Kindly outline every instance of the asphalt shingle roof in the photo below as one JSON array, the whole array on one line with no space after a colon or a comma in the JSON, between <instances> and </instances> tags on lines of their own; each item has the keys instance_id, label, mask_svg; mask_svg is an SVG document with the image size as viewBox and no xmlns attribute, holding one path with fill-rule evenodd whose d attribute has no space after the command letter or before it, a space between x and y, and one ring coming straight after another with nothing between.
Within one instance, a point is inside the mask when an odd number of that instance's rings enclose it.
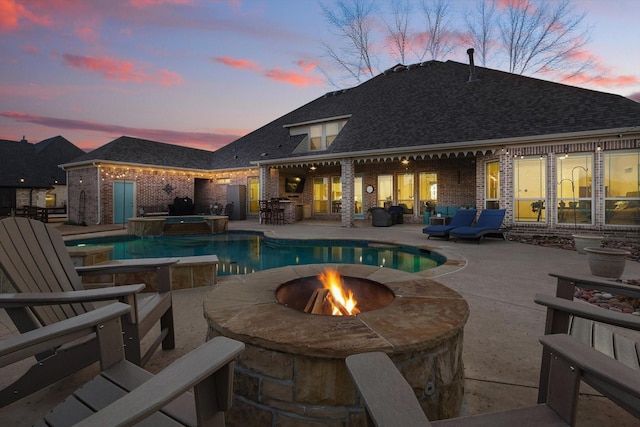
<instances>
[{"instance_id":1,"label":"asphalt shingle roof","mask_svg":"<svg viewBox=\"0 0 640 427\"><path fill-rule=\"evenodd\" d=\"M311 153L292 153L304 136L291 137L285 125L346 115L351 115L350 119L328 150L312 154L330 154L450 143L536 136L640 126L640 104L622 96L589 90L476 66L477 81L469 82L469 65L456 62L430 61L407 67L397 67L351 89L329 93L285 115L220 149L214 153L213 169L248 167L251 161L266 159L293 158Z\"/></svg>"},{"instance_id":2,"label":"asphalt shingle roof","mask_svg":"<svg viewBox=\"0 0 640 427\"><path fill-rule=\"evenodd\" d=\"M42 141L36 144L32 144L26 141L20 141L0 140L0 186L22 188L48 188L55 182L62 185L66 184L66 173L58 165L79 156L85 152L61 136L57 136ZM24 182L19 181L24 178Z\"/></svg>"},{"instance_id":3,"label":"asphalt shingle roof","mask_svg":"<svg viewBox=\"0 0 640 427\"><path fill-rule=\"evenodd\" d=\"M94 161L107 161L155 166L162 166L180 168L210 170L213 163L213 152L176 145L163 143L125 136L121 136L113 141L75 159L71 163L78 163Z\"/></svg>"}]
</instances>

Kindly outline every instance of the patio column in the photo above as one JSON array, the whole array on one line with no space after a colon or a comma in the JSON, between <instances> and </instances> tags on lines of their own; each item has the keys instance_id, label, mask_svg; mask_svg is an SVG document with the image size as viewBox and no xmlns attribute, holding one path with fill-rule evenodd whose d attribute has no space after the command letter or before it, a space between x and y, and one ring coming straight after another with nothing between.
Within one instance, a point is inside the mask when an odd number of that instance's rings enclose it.
<instances>
[{"instance_id":1,"label":"patio column","mask_svg":"<svg viewBox=\"0 0 640 427\"><path fill-rule=\"evenodd\" d=\"M272 168L268 166L259 166L260 192L260 199L263 200L269 199L274 197L278 197L279 171L277 168Z\"/></svg>"},{"instance_id":2,"label":"patio column","mask_svg":"<svg viewBox=\"0 0 640 427\"><path fill-rule=\"evenodd\" d=\"M341 164L342 198L341 211L341 225L344 227L354 227L354 222L355 207L354 198L354 180L355 170L354 161L351 159L342 159Z\"/></svg>"}]
</instances>

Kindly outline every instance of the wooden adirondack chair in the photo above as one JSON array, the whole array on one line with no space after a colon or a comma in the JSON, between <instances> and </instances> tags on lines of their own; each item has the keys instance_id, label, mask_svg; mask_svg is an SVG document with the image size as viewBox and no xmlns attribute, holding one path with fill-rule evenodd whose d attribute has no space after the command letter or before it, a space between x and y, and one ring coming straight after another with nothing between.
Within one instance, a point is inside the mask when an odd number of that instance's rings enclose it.
<instances>
[{"instance_id":1,"label":"wooden adirondack chair","mask_svg":"<svg viewBox=\"0 0 640 427\"><path fill-rule=\"evenodd\" d=\"M640 373L565 334L541 336L540 340L545 351L553 355L550 361L548 373L548 391L543 401L536 405L498 412L431 422L427 418L419 404L412 389L387 355L381 352L364 353L350 356L346 359L347 368L363 400L369 426L385 427L424 426L455 426L459 427L484 426L571 426L575 425L577 403L581 379L635 416L640 418Z\"/></svg>"},{"instance_id":2,"label":"wooden adirondack chair","mask_svg":"<svg viewBox=\"0 0 640 427\"><path fill-rule=\"evenodd\" d=\"M245 348L243 343L224 337L217 337L180 358L155 376L128 361L124 357L121 325L121 316L129 314L130 308L125 304L117 302L84 314L19 335L0 342L0 368L58 346L62 343L75 341L79 335L96 335L99 349L101 372L48 413L39 425L56 426L129 426L144 420L147 425L192 425L221 427L225 425L224 412L230 408L233 395L233 360ZM193 393L188 392L193 387Z\"/></svg>"},{"instance_id":3,"label":"wooden adirondack chair","mask_svg":"<svg viewBox=\"0 0 640 427\"><path fill-rule=\"evenodd\" d=\"M112 264L78 267L81 272L87 274L104 274L127 273L138 271L157 271L157 292L144 297L136 296L146 285L131 285L89 290L84 290L81 279L73 264L60 234L54 229L41 222L24 218L7 218L0 221L0 268L17 293L13 294L0 294L0 307L6 310L19 332L24 333L94 310L93 302L118 299L130 305L129 313L123 317L123 325L126 358L137 365L144 365L160 344L165 349L175 348L170 276L170 266L177 261L171 258L136 260ZM89 335L74 342L36 355L37 363L12 385L0 391L0 408L77 371L97 361L99 357L97 342L94 335ZM145 354L141 354L140 340L150 332L159 321L160 333L152 342Z\"/></svg>"},{"instance_id":4,"label":"wooden adirondack chair","mask_svg":"<svg viewBox=\"0 0 640 427\"><path fill-rule=\"evenodd\" d=\"M640 420L640 345L602 326L600 322L640 332L640 319L635 316L610 311L581 302L572 302L576 286L621 295L640 297L640 290L636 287L594 277L553 273L558 280L556 296L537 294L534 301L547 307L545 334L540 340L543 345L538 405L499 412L433 422L433 426L509 426L518 425L555 426L574 425L576 421L576 411L580 380L584 381ZM347 367L364 401L369 424L382 427L411 425L416 426L427 426L431 425L414 396L413 391L387 355L378 352L351 356L347 358Z\"/></svg>"},{"instance_id":5,"label":"wooden adirondack chair","mask_svg":"<svg viewBox=\"0 0 640 427\"><path fill-rule=\"evenodd\" d=\"M640 299L640 288L625 284L588 275L574 275L551 273L550 275L557 278L556 296L540 294L535 296L535 302L547 307L545 334L567 333L586 345L591 347L603 353L636 371L640 373L640 344L616 333L602 324L606 324L632 330L640 331L640 318L627 314L619 313L581 302L574 302L575 287L596 290L614 295L622 295ZM538 401L543 400L548 388L548 374L551 357L548 351L543 351Z\"/></svg>"}]
</instances>

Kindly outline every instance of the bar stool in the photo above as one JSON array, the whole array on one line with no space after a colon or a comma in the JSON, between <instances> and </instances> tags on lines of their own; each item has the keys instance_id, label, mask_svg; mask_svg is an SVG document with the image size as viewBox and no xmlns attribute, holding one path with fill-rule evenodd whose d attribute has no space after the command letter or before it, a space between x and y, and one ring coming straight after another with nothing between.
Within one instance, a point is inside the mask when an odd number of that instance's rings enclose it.
<instances>
[{"instance_id":1,"label":"bar stool","mask_svg":"<svg viewBox=\"0 0 640 427\"><path fill-rule=\"evenodd\" d=\"M277 224L284 225L285 217L284 212L284 208L280 206L280 202L277 200L272 200L271 203L271 220L272 224Z\"/></svg>"},{"instance_id":2,"label":"bar stool","mask_svg":"<svg viewBox=\"0 0 640 427\"><path fill-rule=\"evenodd\" d=\"M267 200L260 200L259 203L259 223L262 224L266 224L271 223L272 219L272 213L271 209Z\"/></svg>"}]
</instances>

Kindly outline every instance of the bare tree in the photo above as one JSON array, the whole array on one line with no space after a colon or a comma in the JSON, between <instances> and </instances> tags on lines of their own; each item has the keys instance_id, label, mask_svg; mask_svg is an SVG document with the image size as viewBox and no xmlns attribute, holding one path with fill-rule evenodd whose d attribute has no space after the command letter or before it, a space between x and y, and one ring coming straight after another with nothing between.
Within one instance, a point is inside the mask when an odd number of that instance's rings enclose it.
<instances>
[{"instance_id":1,"label":"bare tree","mask_svg":"<svg viewBox=\"0 0 640 427\"><path fill-rule=\"evenodd\" d=\"M346 42L342 45L335 48L323 42L325 53L334 64L358 83L373 76L375 72L372 39L372 26L371 21L374 8L373 0L337 0L331 9L322 3L321 7L324 17L333 31L340 39ZM334 85L333 81L329 82Z\"/></svg>"},{"instance_id":2,"label":"bare tree","mask_svg":"<svg viewBox=\"0 0 640 427\"><path fill-rule=\"evenodd\" d=\"M330 85L338 86L334 80L341 78L341 83L357 83L374 76L378 64L397 62L406 63L413 54L419 62L425 59L445 60L460 43L460 33L467 33L466 42L477 50L481 65L520 74L555 73L556 77L569 78L593 66L592 62L583 50L588 42L590 30L585 24L585 13L575 13L570 0L479 0L474 11L466 12L453 9L457 3L446 0L389 0L389 8L384 11L388 21L381 25L381 10L375 9L376 0L326 0L330 5L320 4L330 31L336 35L338 42L333 45L323 42L326 55L337 71L330 72L321 67ZM412 8L421 3L423 13L414 13ZM411 25L419 19L415 16L420 16L422 28ZM380 48L383 37L387 42L387 50ZM460 13L462 19L456 19L455 13Z\"/></svg>"},{"instance_id":3,"label":"bare tree","mask_svg":"<svg viewBox=\"0 0 640 427\"><path fill-rule=\"evenodd\" d=\"M497 23L496 18L496 0L481 0L477 3L475 11L469 12L465 15L465 24L468 35L465 41L471 45L479 55L480 63L482 66L486 66L489 59L492 55L490 53L495 46L495 42L494 35Z\"/></svg>"},{"instance_id":4,"label":"bare tree","mask_svg":"<svg viewBox=\"0 0 640 427\"><path fill-rule=\"evenodd\" d=\"M409 35L408 31L409 27L409 18L411 14L411 6L408 0L391 1L391 22L384 22L388 31L391 44L390 48L391 54L399 63L406 64L406 57L409 47Z\"/></svg>"},{"instance_id":5,"label":"bare tree","mask_svg":"<svg viewBox=\"0 0 640 427\"><path fill-rule=\"evenodd\" d=\"M516 74L533 73L562 69L581 69L589 65L583 61L575 61L580 55L582 49L588 41L589 29L582 26L586 14L575 14L568 0L564 0L554 6L546 1L539 1L537 6L530 0L507 0L505 14L500 25L500 33L502 42L508 58L508 71Z\"/></svg>"},{"instance_id":6,"label":"bare tree","mask_svg":"<svg viewBox=\"0 0 640 427\"><path fill-rule=\"evenodd\" d=\"M453 26L449 20L450 16L450 12L448 0L432 0L432 5L424 1L423 6L425 25L425 34L424 49L419 57L422 61L428 52L431 59L437 60L441 60L451 53L456 46L455 40L451 37Z\"/></svg>"}]
</instances>

